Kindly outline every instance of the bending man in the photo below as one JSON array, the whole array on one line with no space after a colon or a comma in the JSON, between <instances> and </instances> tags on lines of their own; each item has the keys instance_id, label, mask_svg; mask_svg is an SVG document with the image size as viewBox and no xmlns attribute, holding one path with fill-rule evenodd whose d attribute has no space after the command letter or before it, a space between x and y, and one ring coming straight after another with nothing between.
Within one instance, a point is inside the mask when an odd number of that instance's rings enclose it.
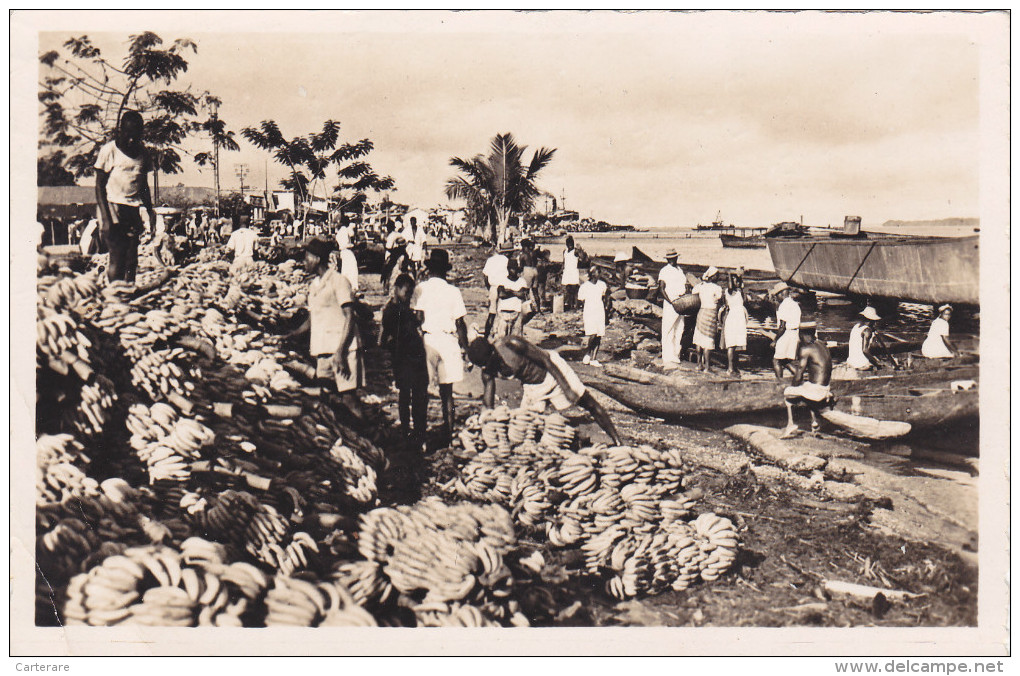
<instances>
[{"instance_id":1,"label":"bending man","mask_svg":"<svg viewBox=\"0 0 1020 676\"><path fill-rule=\"evenodd\" d=\"M558 354L538 348L521 337L515 335L498 339L492 344L483 338L476 338L468 347L468 357L475 365L480 366L484 388L483 404L490 409L494 406L496 377L515 378L523 382L523 397L520 405L524 408L541 406L544 411L546 402L550 402L558 411L563 411L576 404L590 412L596 422L613 440L615 444L622 445L622 440L606 410L592 397L576 374Z\"/></svg>"},{"instance_id":2,"label":"bending man","mask_svg":"<svg viewBox=\"0 0 1020 676\"><path fill-rule=\"evenodd\" d=\"M815 338L816 326L815 322L801 322L799 326L799 343L797 347L793 384L783 389L788 413L788 424L780 438L788 438L793 436L800 430L793 419L793 405L804 404L809 408L812 420L812 433L818 430L817 412L831 407L833 400L830 387L832 368L831 354L825 344Z\"/></svg>"}]
</instances>

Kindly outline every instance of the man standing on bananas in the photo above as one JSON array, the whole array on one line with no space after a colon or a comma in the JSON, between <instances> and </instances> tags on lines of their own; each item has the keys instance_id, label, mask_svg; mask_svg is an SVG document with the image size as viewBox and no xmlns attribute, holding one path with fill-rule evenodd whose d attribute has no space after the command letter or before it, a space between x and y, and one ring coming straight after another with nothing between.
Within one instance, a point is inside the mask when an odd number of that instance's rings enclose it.
<instances>
[{"instance_id":1,"label":"man standing on bananas","mask_svg":"<svg viewBox=\"0 0 1020 676\"><path fill-rule=\"evenodd\" d=\"M110 282L119 280L134 283L137 271L139 238L145 228L140 213L140 207L146 208L149 231L154 227L156 219L148 184L148 174L152 169L150 156L142 141L144 123L141 114L133 110L127 110L121 115L114 140L101 147L96 158L96 194L99 214L101 218L101 233L110 255L108 274Z\"/></svg>"},{"instance_id":2,"label":"man standing on bananas","mask_svg":"<svg viewBox=\"0 0 1020 676\"><path fill-rule=\"evenodd\" d=\"M323 383L324 392L335 387L341 401L360 422L364 418L356 390L366 382L357 324L354 317L354 294L348 280L329 264L330 244L318 239L311 239L306 246L304 267L308 273L316 275L309 286L308 295L309 318L300 327L286 336L289 340L310 331L310 354L316 358L316 378Z\"/></svg>"},{"instance_id":3,"label":"man standing on bananas","mask_svg":"<svg viewBox=\"0 0 1020 676\"><path fill-rule=\"evenodd\" d=\"M598 424L618 446L624 444L608 413L594 398L568 364L557 353L543 350L516 334L498 339L492 344L482 337L474 338L468 348L468 356L472 363L480 367L484 389L483 404L488 408L493 408L495 401L495 377L515 378L523 382L522 408L540 407L543 411L548 401L560 412L577 405L587 410Z\"/></svg>"}]
</instances>

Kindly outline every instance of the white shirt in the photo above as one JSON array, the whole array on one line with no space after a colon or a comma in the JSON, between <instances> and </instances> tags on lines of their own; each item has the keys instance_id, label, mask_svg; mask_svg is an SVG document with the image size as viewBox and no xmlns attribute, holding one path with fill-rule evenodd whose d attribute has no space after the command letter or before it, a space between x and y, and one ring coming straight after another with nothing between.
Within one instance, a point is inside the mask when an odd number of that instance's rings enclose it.
<instances>
[{"instance_id":1,"label":"white shirt","mask_svg":"<svg viewBox=\"0 0 1020 676\"><path fill-rule=\"evenodd\" d=\"M97 219L93 218L86 225L81 235L79 246L83 255L88 255L94 237L98 228L98 223Z\"/></svg>"},{"instance_id":2,"label":"white shirt","mask_svg":"<svg viewBox=\"0 0 1020 676\"><path fill-rule=\"evenodd\" d=\"M948 322L939 316L932 323L927 337L922 346L922 355L928 358L948 358L953 356L951 351L945 344L943 337L949 335L950 329Z\"/></svg>"},{"instance_id":3,"label":"white shirt","mask_svg":"<svg viewBox=\"0 0 1020 676\"><path fill-rule=\"evenodd\" d=\"M781 321L785 321L788 329L795 330L799 330L799 326L801 321L801 309L798 303L791 297L787 297L780 305L777 311L777 323Z\"/></svg>"},{"instance_id":4,"label":"white shirt","mask_svg":"<svg viewBox=\"0 0 1020 676\"><path fill-rule=\"evenodd\" d=\"M351 246L351 242L353 229L353 225L347 225L339 228L336 233L335 239L340 250L349 249Z\"/></svg>"},{"instance_id":5,"label":"white shirt","mask_svg":"<svg viewBox=\"0 0 1020 676\"><path fill-rule=\"evenodd\" d=\"M578 291L578 300L585 302L585 310L587 310L589 303L596 304L604 309L604 305L603 298L608 289L606 282L600 279L596 282L587 281L581 285Z\"/></svg>"},{"instance_id":6,"label":"white shirt","mask_svg":"<svg viewBox=\"0 0 1020 676\"><path fill-rule=\"evenodd\" d=\"M576 250L564 250L563 263L562 284L567 285L576 285L580 283L578 268L578 258Z\"/></svg>"},{"instance_id":7,"label":"white shirt","mask_svg":"<svg viewBox=\"0 0 1020 676\"><path fill-rule=\"evenodd\" d=\"M496 253L489 257L484 266L482 272L490 286L496 286L507 279L507 270L509 259L503 254Z\"/></svg>"},{"instance_id":8,"label":"white shirt","mask_svg":"<svg viewBox=\"0 0 1020 676\"><path fill-rule=\"evenodd\" d=\"M344 248L339 251L340 266L339 271L349 282L354 293L359 290L359 277L358 264L354 252L349 248Z\"/></svg>"},{"instance_id":9,"label":"white shirt","mask_svg":"<svg viewBox=\"0 0 1020 676\"><path fill-rule=\"evenodd\" d=\"M445 279L433 277L418 285L415 291L412 307L414 310L423 312L424 318L421 329L426 333L456 333L456 320L462 318L467 314L461 291L456 287L448 283Z\"/></svg>"},{"instance_id":10,"label":"white shirt","mask_svg":"<svg viewBox=\"0 0 1020 676\"><path fill-rule=\"evenodd\" d=\"M675 301L678 297L685 294L687 289L687 282L685 274L680 267L672 265L666 265L661 269L658 277L658 281L664 283L664 290L667 302Z\"/></svg>"},{"instance_id":11,"label":"white shirt","mask_svg":"<svg viewBox=\"0 0 1020 676\"><path fill-rule=\"evenodd\" d=\"M498 311L519 312L523 309L523 302L520 297L515 296L508 298L499 298ZM528 287L524 279L520 277L516 280L505 279L498 284L502 287L512 292L518 292Z\"/></svg>"},{"instance_id":12,"label":"white shirt","mask_svg":"<svg viewBox=\"0 0 1020 676\"><path fill-rule=\"evenodd\" d=\"M144 149L138 158L131 158L118 148L115 142L111 141L101 148L96 159L95 168L108 174L108 179L106 187L107 201L112 203L130 206L143 206L142 195L147 186L147 174L151 169L148 154Z\"/></svg>"},{"instance_id":13,"label":"white shirt","mask_svg":"<svg viewBox=\"0 0 1020 676\"><path fill-rule=\"evenodd\" d=\"M235 259L244 258L253 258L254 254L254 248L257 238L255 231L249 228L240 228L232 232L226 246L233 251Z\"/></svg>"},{"instance_id":14,"label":"white shirt","mask_svg":"<svg viewBox=\"0 0 1020 676\"><path fill-rule=\"evenodd\" d=\"M311 323L310 342L310 354L315 356L335 353L340 346L343 333L356 328L348 327L348 320L342 311L342 307L353 302L352 290L345 277L330 269L320 277L313 279L309 286L308 297L308 305ZM357 349L358 344L357 332L351 342L351 349Z\"/></svg>"},{"instance_id":15,"label":"white shirt","mask_svg":"<svg viewBox=\"0 0 1020 676\"><path fill-rule=\"evenodd\" d=\"M388 250L394 249L397 239L403 236L402 231L394 230L388 234L385 243L385 248Z\"/></svg>"}]
</instances>

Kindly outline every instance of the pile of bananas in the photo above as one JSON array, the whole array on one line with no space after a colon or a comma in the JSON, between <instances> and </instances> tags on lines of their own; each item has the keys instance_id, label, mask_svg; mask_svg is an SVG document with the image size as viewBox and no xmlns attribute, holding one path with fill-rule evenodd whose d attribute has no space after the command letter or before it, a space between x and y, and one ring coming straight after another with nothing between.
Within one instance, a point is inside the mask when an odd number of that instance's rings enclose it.
<instances>
[{"instance_id":1,"label":"pile of bananas","mask_svg":"<svg viewBox=\"0 0 1020 676\"><path fill-rule=\"evenodd\" d=\"M359 503L364 504L372 504L377 502L377 475L374 469L363 460L356 452L346 445L342 437L334 443L329 452L329 457L343 470L341 474L344 484L344 493Z\"/></svg>"},{"instance_id":2,"label":"pile of bananas","mask_svg":"<svg viewBox=\"0 0 1020 676\"><path fill-rule=\"evenodd\" d=\"M278 574L274 579L273 586L266 595L265 604L268 611L265 620L265 626L377 626L375 619L368 611L360 607L343 584L336 581L314 582Z\"/></svg>"},{"instance_id":3,"label":"pile of bananas","mask_svg":"<svg viewBox=\"0 0 1020 676\"><path fill-rule=\"evenodd\" d=\"M100 277L95 270L89 273L75 276L55 275L40 277L37 282L37 299L39 305L59 311L66 311L73 310L79 313L94 301L100 292L100 285L106 280L105 276Z\"/></svg>"},{"instance_id":4,"label":"pile of bananas","mask_svg":"<svg viewBox=\"0 0 1020 676\"><path fill-rule=\"evenodd\" d=\"M163 480L170 481L187 481L191 475L191 464L200 458L201 449L215 442L215 434L211 429L191 418L180 416L175 408L163 402L157 402L150 407L140 403L130 406L125 423L132 435L129 442L140 460L146 464L150 483Z\"/></svg>"},{"instance_id":5,"label":"pile of bananas","mask_svg":"<svg viewBox=\"0 0 1020 676\"><path fill-rule=\"evenodd\" d=\"M184 370L173 360L182 358L188 352L183 348L177 347L150 352L136 362L131 370L131 381L133 385L142 389L156 402L166 398L172 393L186 398L195 388L194 383L187 379Z\"/></svg>"},{"instance_id":6,"label":"pile of bananas","mask_svg":"<svg viewBox=\"0 0 1020 676\"><path fill-rule=\"evenodd\" d=\"M569 449L577 442L574 428L559 414L545 416L534 411L497 409L480 415L461 436L462 446L476 453L447 487L462 496L506 505L521 525L543 531L549 543L556 547L581 547L589 574L607 574L606 591L621 599L671 588L684 589L696 579L715 580L731 566L736 556L737 540L731 521L710 513L696 517L697 492L683 492L683 457L677 449L658 450L649 446L586 446L575 452Z\"/></svg>"},{"instance_id":7,"label":"pile of bananas","mask_svg":"<svg viewBox=\"0 0 1020 676\"><path fill-rule=\"evenodd\" d=\"M433 496L410 506L376 509L361 516L357 548L366 561L339 567L335 574L361 604L381 603L395 593L408 598L422 598L412 608L419 615L419 623L438 623L437 614L469 618L471 613L461 616L460 607L465 604L474 605L493 621L507 614L507 602L513 589L513 575L503 558L515 548L516 540L510 515L499 506L468 503L447 504Z\"/></svg>"},{"instance_id":8,"label":"pile of bananas","mask_svg":"<svg viewBox=\"0 0 1020 676\"><path fill-rule=\"evenodd\" d=\"M258 568L242 562L226 565L220 547L197 538L191 538L182 544L182 551L159 545L127 548L121 554L108 557L99 565L70 579L63 614L69 624L86 624L100 626L123 624L138 624L156 626L243 626L242 618L254 600L262 596L269 581Z\"/></svg>"},{"instance_id":9,"label":"pile of bananas","mask_svg":"<svg viewBox=\"0 0 1020 676\"><path fill-rule=\"evenodd\" d=\"M84 447L68 433L58 435L43 435L38 438L36 446L37 462L36 473L37 505L60 503L70 498L93 495L99 492L99 483L87 475L74 463L89 463L89 458L83 453Z\"/></svg>"}]
</instances>

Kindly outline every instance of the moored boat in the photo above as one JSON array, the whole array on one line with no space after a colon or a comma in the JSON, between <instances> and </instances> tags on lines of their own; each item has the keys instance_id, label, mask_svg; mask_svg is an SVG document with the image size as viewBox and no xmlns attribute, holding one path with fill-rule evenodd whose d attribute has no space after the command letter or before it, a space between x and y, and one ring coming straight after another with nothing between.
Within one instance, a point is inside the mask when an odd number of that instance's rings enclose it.
<instances>
[{"instance_id":1,"label":"moored boat","mask_svg":"<svg viewBox=\"0 0 1020 676\"><path fill-rule=\"evenodd\" d=\"M671 420L719 417L783 409L783 390L788 383L781 383L770 377L755 377L735 378L689 371L664 375L613 364L607 364L600 368L574 365L575 370L586 384L639 413ZM831 381L832 391L837 400L856 395L873 395L888 392L902 392L910 388L940 387L951 381L977 380L978 365L965 365L935 371L907 372Z\"/></svg>"},{"instance_id":2,"label":"moored boat","mask_svg":"<svg viewBox=\"0 0 1020 676\"><path fill-rule=\"evenodd\" d=\"M854 415L909 423L915 428L940 426L968 418L977 418L979 414L979 393L977 387L965 390L954 390L948 382L934 383L930 386L899 388L886 392L865 393L843 397L836 402L835 409Z\"/></svg>"},{"instance_id":3,"label":"moored boat","mask_svg":"<svg viewBox=\"0 0 1020 676\"><path fill-rule=\"evenodd\" d=\"M947 303L979 306L979 236L959 238L885 236L873 233L844 234L834 233L827 236L765 238L776 272L781 279L793 286L854 296L933 304Z\"/></svg>"}]
</instances>

